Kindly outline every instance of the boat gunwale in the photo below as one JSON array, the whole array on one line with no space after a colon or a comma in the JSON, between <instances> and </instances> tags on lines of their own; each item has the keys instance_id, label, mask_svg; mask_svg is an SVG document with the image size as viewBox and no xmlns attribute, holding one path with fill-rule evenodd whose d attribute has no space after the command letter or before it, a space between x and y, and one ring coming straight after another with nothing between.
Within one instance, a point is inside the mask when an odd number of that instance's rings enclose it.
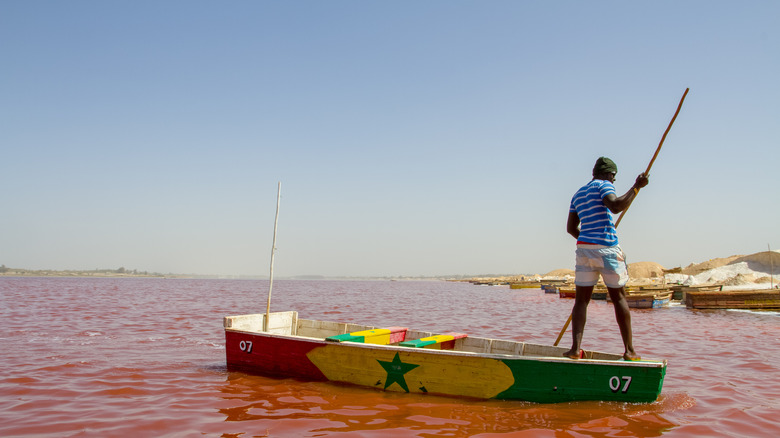
<instances>
[{"instance_id":1,"label":"boat gunwale","mask_svg":"<svg viewBox=\"0 0 780 438\"><path fill-rule=\"evenodd\" d=\"M664 368L668 365L666 359L660 360L645 360L635 361L599 359L573 359L564 357L527 355L500 353L484 353L471 351L426 349L402 346L393 344L387 345L353 342L338 342L328 341L324 338L289 334L271 333L258 330L233 328L225 327L225 331L242 333L271 338L281 338L293 340L302 340L327 345L339 346L349 348L359 348L401 351L434 355L478 357L501 360L517 360L553 363L604 365L622 367L657 368ZM483 339L489 341L515 342L542 347L551 347L547 345L480 337L470 337L474 339ZM327 321L307 319L298 319L308 321L331 323L333 321Z\"/></svg>"}]
</instances>

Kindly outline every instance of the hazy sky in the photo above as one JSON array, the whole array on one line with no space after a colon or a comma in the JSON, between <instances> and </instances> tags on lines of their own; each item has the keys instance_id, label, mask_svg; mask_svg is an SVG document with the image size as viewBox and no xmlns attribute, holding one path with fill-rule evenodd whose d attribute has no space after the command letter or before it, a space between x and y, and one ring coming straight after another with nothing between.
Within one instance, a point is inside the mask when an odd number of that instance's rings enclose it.
<instances>
[{"instance_id":1,"label":"hazy sky","mask_svg":"<svg viewBox=\"0 0 780 438\"><path fill-rule=\"evenodd\" d=\"M780 248L777 188L780 146L780 2L772 1L392 1L0 1L0 200L0 265L32 269L131 269L176 273L268 275L278 181L283 182L274 275L364 276L540 273L573 266L574 241L564 230L571 195L590 178L594 160L603 154L618 162L617 190L622 195L648 164L687 86L691 90L652 170L650 185L642 191L617 230L629 262L655 261L669 268L714 258Z\"/></svg>"}]
</instances>

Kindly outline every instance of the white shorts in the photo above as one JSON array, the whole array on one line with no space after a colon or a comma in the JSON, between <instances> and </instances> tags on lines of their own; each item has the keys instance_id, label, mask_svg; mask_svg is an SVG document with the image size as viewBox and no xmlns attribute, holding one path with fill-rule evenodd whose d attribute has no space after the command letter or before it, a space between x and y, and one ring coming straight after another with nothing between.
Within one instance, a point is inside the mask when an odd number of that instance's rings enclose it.
<instances>
[{"instance_id":1,"label":"white shorts","mask_svg":"<svg viewBox=\"0 0 780 438\"><path fill-rule=\"evenodd\" d=\"M625 259L625 255L619 245L609 247L601 245L578 244L576 252L575 281L575 285L580 286L596 286L600 274L603 279L605 284L609 288L618 288L622 287L627 283L628 279L627 265Z\"/></svg>"}]
</instances>

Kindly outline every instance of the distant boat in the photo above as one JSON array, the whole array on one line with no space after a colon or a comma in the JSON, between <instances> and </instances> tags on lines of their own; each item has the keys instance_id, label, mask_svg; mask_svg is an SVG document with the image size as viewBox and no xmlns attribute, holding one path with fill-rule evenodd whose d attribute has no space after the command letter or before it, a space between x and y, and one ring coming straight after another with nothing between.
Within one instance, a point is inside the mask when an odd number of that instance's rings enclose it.
<instances>
[{"instance_id":1,"label":"distant boat","mask_svg":"<svg viewBox=\"0 0 780 438\"><path fill-rule=\"evenodd\" d=\"M671 286L673 293L672 299L681 301L685 299L685 294L689 292L700 291L719 291L723 289L724 284L705 284L707 285L687 286L679 285L675 285Z\"/></svg>"},{"instance_id":2,"label":"distant boat","mask_svg":"<svg viewBox=\"0 0 780 438\"><path fill-rule=\"evenodd\" d=\"M470 397L484 399L520 400L545 403L585 400L630 402L654 402L661 392L667 365L665 360L624 361L621 354L614 354L584 351L581 360L562 357L567 348L469 336L463 333L436 334L399 327L381 328L356 324L299 319L296 311L270 313L269 329L264 330L266 314L231 316L224 317L227 369L263 375L345 383L388 391Z\"/></svg>"},{"instance_id":3,"label":"distant boat","mask_svg":"<svg viewBox=\"0 0 780 438\"><path fill-rule=\"evenodd\" d=\"M576 298L576 288L559 288L559 297L562 298Z\"/></svg>"},{"instance_id":4,"label":"distant boat","mask_svg":"<svg viewBox=\"0 0 780 438\"><path fill-rule=\"evenodd\" d=\"M626 299L630 308L655 309L668 306L672 297L672 290L664 290L666 291L648 292L634 292L626 294Z\"/></svg>"},{"instance_id":5,"label":"distant boat","mask_svg":"<svg viewBox=\"0 0 780 438\"><path fill-rule=\"evenodd\" d=\"M607 300L608 293L606 289L599 288L595 288L591 296L591 300ZM560 298L576 298L576 287L574 288L559 288L559 294Z\"/></svg>"},{"instance_id":6,"label":"distant boat","mask_svg":"<svg viewBox=\"0 0 780 438\"><path fill-rule=\"evenodd\" d=\"M607 300L608 294L609 293L605 290L601 289L595 289L591 295L591 299L596 300Z\"/></svg>"},{"instance_id":7,"label":"distant boat","mask_svg":"<svg viewBox=\"0 0 780 438\"><path fill-rule=\"evenodd\" d=\"M670 287L666 285L643 285L638 287L638 291L643 292L649 292L666 291L670 290ZM632 288L629 290L636 291L634 290L636 289Z\"/></svg>"},{"instance_id":8,"label":"distant boat","mask_svg":"<svg viewBox=\"0 0 780 438\"><path fill-rule=\"evenodd\" d=\"M533 289L541 288L542 287L542 283L538 281L530 281L528 282L515 282L509 283L510 289L524 289L528 288Z\"/></svg>"},{"instance_id":9,"label":"distant boat","mask_svg":"<svg viewBox=\"0 0 780 438\"><path fill-rule=\"evenodd\" d=\"M686 307L696 309L780 309L780 290L776 289L759 289L757 290L740 290L718 291L693 291L685 293L685 301Z\"/></svg>"},{"instance_id":10,"label":"distant boat","mask_svg":"<svg viewBox=\"0 0 780 438\"><path fill-rule=\"evenodd\" d=\"M504 281L492 280L470 280L469 282L472 284L482 286L500 286L507 285L508 283Z\"/></svg>"}]
</instances>

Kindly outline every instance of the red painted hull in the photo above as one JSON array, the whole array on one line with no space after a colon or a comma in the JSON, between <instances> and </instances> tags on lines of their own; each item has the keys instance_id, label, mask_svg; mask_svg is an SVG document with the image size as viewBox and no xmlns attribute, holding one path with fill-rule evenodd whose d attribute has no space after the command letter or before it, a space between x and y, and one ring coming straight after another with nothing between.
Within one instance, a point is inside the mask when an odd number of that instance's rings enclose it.
<instances>
[{"instance_id":1,"label":"red painted hull","mask_svg":"<svg viewBox=\"0 0 780 438\"><path fill-rule=\"evenodd\" d=\"M226 356L229 369L250 371L273 376L295 376L316 381L328 381L325 375L307 358L307 353L317 347L325 345L325 341L296 339L295 343L276 335L257 334L225 330L226 344Z\"/></svg>"},{"instance_id":2,"label":"red painted hull","mask_svg":"<svg viewBox=\"0 0 780 438\"><path fill-rule=\"evenodd\" d=\"M559 297L562 298L575 298L576 296L576 291L574 290L569 290L559 289Z\"/></svg>"}]
</instances>

